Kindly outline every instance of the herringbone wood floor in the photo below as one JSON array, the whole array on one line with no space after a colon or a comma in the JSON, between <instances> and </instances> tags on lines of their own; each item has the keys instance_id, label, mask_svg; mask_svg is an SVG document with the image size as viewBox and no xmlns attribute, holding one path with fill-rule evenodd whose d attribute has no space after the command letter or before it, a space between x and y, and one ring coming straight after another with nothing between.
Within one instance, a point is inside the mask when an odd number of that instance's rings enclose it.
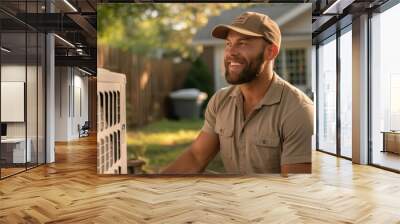
<instances>
[{"instance_id":1,"label":"herringbone wood floor","mask_svg":"<svg viewBox=\"0 0 400 224\"><path fill-rule=\"evenodd\" d=\"M353 165L348 161L317 152L313 153L313 175L295 175L285 178L275 175L270 175L234 178L230 177L150 178L121 176L105 177L96 175L96 142L94 138L85 138L84 140L67 144L56 144L56 163L40 167L7 179L0 181L0 223L184 223L374 223L400 223L400 175L367 166Z\"/></svg>"}]
</instances>

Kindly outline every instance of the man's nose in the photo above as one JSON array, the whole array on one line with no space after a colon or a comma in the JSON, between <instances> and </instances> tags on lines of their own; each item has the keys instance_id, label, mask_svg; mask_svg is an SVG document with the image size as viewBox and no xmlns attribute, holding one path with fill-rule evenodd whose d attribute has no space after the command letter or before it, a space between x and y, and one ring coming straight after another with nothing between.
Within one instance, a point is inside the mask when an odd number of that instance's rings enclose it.
<instances>
[{"instance_id":1,"label":"man's nose","mask_svg":"<svg viewBox=\"0 0 400 224\"><path fill-rule=\"evenodd\" d=\"M236 56L238 55L238 51L236 47L234 46L229 46L231 47L226 47L225 50L225 54L228 56Z\"/></svg>"}]
</instances>

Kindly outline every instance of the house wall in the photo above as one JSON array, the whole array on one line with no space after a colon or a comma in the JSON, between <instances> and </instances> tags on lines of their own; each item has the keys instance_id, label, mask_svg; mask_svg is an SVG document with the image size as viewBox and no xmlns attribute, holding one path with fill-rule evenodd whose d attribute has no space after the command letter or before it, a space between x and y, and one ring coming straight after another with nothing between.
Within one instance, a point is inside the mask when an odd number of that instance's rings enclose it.
<instances>
[{"instance_id":1,"label":"house wall","mask_svg":"<svg viewBox=\"0 0 400 224\"><path fill-rule=\"evenodd\" d=\"M214 85L215 91L216 91L224 87L228 86L228 83L226 82L224 74L225 74L224 59L224 45L220 44L222 45L218 45L214 46Z\"/></svg>"},{"instance_id":2,"label":"house wall","mask_svg":"<svg viewBox=\"0 0 400 224\"><path fill-rule=\"evenodd\" d=\"M295 86L304 91L312 90L312 60L311 62L312 54L312 25L310 22L312 17L311 10L307 10L297 16L280 27L282 32L282 36L281 51L284 51L288 49L294 49L298 48L306 50L306 85L301 85ZM282 74L284 79L288 80L287 74Z\"/></svg>"},{"instance_id":3,"label":"house wall","mask_svg":"<svg viewBox=\"0 0 400 224\"><path fill-rule=\"evenodd\" d=\"M311 65L312 61L311 62L312 48L311 41L305 40L298 40L294 41L286 41L282 46L280 51L283 52L289 49L296 49L298 48L305 49L306 53L306 85L296 86L303 91L310 90L312 89L312 69ZM225 72L224 64L223 59L224 49L223 45L219 45L214 47L214 68L213 72L214 78L214 85L215 91L229 85L226 81L224 76ZM283 70L282 74L278 74L287 81L289 77Z\"/></svg>"},{"instance_id":4,"label":"house wall","mask_svg":"<svg viewBox=\"0 0 400 224\"><path fill-rule=\"evenodd\" d=\"M311 38L312 32L312 26L311 21L312 17L311 10L306 10L306 11L300 14L280 27L283 36L289 37L293 35L294 36L298 36L301 34L307 36L308 34Z\"/></svg>"},{"instance_id":5,"label":"house wall","mask_svg":"<svg viewBox=\"0 0 400 224\"><path fill-rule=\"evenodd\" d=\"M312 50L311 39L310 37L310 41L306 40L299 40L287 41L283 42L280 50L281 54L287 50L292 49L305 49L306 61L306 84L304 85L297 85L295 86L303 91L310 90L312 89L312 59L311 61L312 55ZM284 68L282 74L278 74L284 78L285 80L289 80L289 77L285 70L285 66L283 66Z\"/></svg>"},{"instance_id":6,"label":"house wall","mask_svg":"<svg viewBox=\"0 0 400 224\"><path fill-rule=\"evenodd\" d=\"M312 29L310 21L311 21L311 10L306 10L281 26L282 37L281 48L280 50L282 54L288 49L305 49L306 53L306 85L297 85L298 88L305 92L310 92L312 89L312 70L311 66L312 42ZM214 66L213 65L214 84L215 90L228 86L224 76L225 70L223 62L223 57L224 47L223 42L216 42L207 46L207 49L213 48L214 54L213 62ZM285 72L285 70L283 70L282 74L278 74L288 81L289 79L288 75ZM313 94L309 93L311 95Z\"/></svg>"}]
</instances>

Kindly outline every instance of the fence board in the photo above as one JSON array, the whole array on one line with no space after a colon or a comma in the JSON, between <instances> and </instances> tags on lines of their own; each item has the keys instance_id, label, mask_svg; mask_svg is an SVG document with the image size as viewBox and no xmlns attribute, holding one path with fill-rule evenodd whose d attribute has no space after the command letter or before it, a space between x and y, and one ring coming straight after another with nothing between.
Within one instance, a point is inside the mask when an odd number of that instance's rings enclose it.
<instances>
[{"instance_id":1,"label":"fence board","mask_svg":"<svg viewBox=\"0 0 400 224\"><path fill-rule=\"evenodd\" d=\"M191 65L188 61L176 64L169 59L154 59L142 57L134 54L117 49L104 46L98 46L98 67L125 74L127 79L126 91L127 115L127 122L128 128L136 128L147 124L152 121L158 120L165 117L168 111L167 98L170 92L182 88L185 79Z\"/></svg>"}]
</instances>

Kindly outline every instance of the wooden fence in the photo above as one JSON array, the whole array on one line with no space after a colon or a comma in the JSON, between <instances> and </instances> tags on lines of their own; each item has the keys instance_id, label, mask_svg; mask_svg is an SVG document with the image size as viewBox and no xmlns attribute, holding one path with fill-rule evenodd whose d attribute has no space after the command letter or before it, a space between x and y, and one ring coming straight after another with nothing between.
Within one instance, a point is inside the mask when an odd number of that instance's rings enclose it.
<instances>
[{"instance_id":1,"label":"wooden fence","mask_svg":"<svg viewBox=\"0 0 400 224\"><path fill-rule=\"evenodd\" d=\"M169 113L170 109L168 101L168 96L170 92L180 88L183 86L186 76L190 68L191 64L187 62L175 63L168 59L154 59L146 58L116 49L103 46L98 46L98 67L125 74L127 79L126 91L127 119L128 128L134 128L142 126L150 122L164 117Z\"/></svg>"}]
</instances>

